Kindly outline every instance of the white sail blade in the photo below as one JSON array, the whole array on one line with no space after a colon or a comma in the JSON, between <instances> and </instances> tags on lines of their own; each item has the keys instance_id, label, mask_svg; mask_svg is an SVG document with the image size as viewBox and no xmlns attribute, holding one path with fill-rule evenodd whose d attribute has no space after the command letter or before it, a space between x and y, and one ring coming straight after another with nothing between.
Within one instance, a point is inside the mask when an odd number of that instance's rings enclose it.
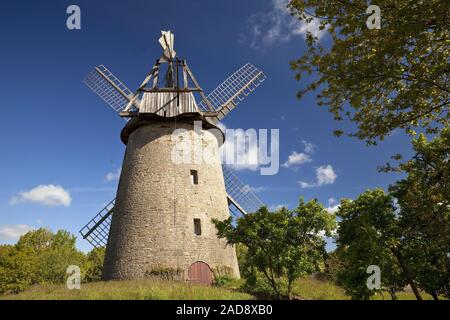
<instances>
[{"instance_id":1,"label":"white sail blade","mask_svg":"<svg viewBox=\"0 0 450 320\"><path fill-rule=\"evenodd\" d=\"M264 206L264 204L255 193L251 190L250 186L245 184L237 178L237 176L226 165L222 165L224 180L230 206L230 212L236 216L240 213L246 215L244 214L254 213L259 209Z\"/></svg>"},{"instance_id":2,"label":"white sail blade","mask_svg":"<svg viewBox=\"0 0 450 320\"><path fill-rule=\"evenodd\" d=\"M217 117L220 121L222 119L243 100L247 96L266 79L266 77L263 72L248 62L224 81L206 97L208 101L219 113ZM204 111L208 110L207 104L204 100L199 103L199 107Z\"/></svg>"},{"instance_id":3,"label":"white sail blade","mask_svg":"<svg viewBox=\"0 0 450 320\"><path fill-rule=\"evenodd\" d=\"M116 77L104 66L100 65L89 73L84 80L84 83L113 109L118 113L124 110L133 96L132 92ZM137 108L140 102L140 101L133 102Z\"/></svg>"}]
</instances>

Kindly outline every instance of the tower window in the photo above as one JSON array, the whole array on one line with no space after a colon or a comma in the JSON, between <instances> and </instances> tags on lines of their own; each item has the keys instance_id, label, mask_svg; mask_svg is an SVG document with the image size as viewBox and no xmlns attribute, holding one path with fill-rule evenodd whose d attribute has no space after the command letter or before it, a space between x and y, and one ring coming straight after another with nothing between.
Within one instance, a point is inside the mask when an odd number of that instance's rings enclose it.
<instances>
[{"instance_id":1,"label":"tower window","mask_svg":"<svg viewBox=\"0 0 450 320\"><path fill-rule=\"evenodd\" d=\"M200 219L196 218L194 220L194 231L196 235L201 235L201 223Z\"/></svg>"},{"instance_id":2,"label":"tower window","mask_svg":"<svg viewBox=\"0 0 450 320\"><path fill-rule=\"evenodd\" d=\"M191 177L191 182L193 185L197 185L198 183L198 174L197 170L192 170L190 171Z\"/></svg>"}]
</instances>

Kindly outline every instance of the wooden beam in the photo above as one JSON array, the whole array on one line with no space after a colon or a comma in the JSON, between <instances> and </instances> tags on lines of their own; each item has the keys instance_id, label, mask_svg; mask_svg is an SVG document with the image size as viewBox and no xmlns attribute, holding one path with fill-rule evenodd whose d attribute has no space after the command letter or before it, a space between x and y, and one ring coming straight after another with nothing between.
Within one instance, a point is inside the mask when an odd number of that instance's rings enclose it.
<instances>
[{"instance_id":1,"label":"wooden beam","mask_svg":"<svg viewBox=\"0 0 450 320\"><path fill-rule=\"evenodd\" d=\"M235 207L236 205L236 207L242 214L247 215L247 212L232 198L228 193L227 195L228 202L229 204L232 203Z\"/></svg>"},{"instance_id":2,"label":"wooden beam","mask_svg":"<svg viewBox=\"0 0 450 320\"><path fill-rule=\"evenodd\" d=\"M137 117L139 114L139 112L131 112L127 111L123 111L118 114L122 117Z\"/></svg>"},{"instance_id":3,"label":"wooden beam","mask_svg":"<svg viewBox=\"0 0 450 320\"><path fill-rule=\"evenodd\" d=\"M104 74L103 73L98 67L94 67L95 71L105 80L119 92L126 100L130 101L131 97L130 97L124 93L122 89L119 87ZM137 104L135 106L139 104L137 103L140 103L140 101L134 101L132 102Z\"/></svg>"},{"instance_id":4,"label":"wooden beam","mask_svg":"<svg viewBox=\"0 0 450 320\"><path fill-rule=\"evenodd\" d=\"M149 74L148 74L131 99L129 103L125 109L123 110L125 111L129 111L133 105L139 94L140 90L142 90L147 84L150 80L151 78L154 74L159 68L159 62L156 62ZM139 109L138 106L137 109Z\"/></svg>"},{"instance_id":5,"label":"wooden beam","mask_svg":"<svg viewBox=\"0 0 450 320\"><path fill-rule=\"evenodd\" d=\"M177 90L176 88L166 88L148 89L145 88L138 91L151 93L162 92L199 92L203 90L200 88L181 88Z\"/></svg>"},{"instance_id":6,"label":"wooden beam","mask_svg":"<svg viewBox=\"0 0 450 320\"><path fill-rule=\"evenodd\" d=\"M188 89L189 84L188 83L188 78L186 68L186 63L184 59L183 62L182 66L183 76L183 82L185 90L187 87Z\"/></svg>"},{"instance_id":7,"label":"wooden beam","mask_svg":"<svg viewBox=\"0 0 450 320\"><path fill-rule=\"evenodd\" d=\"M203 92L204 91L199 91L200 95L207 105L210 110L212 111L216 111L207 98ZM196 88L200 89L200 87L197 81L193 75L190 69L186 63L186 69L191 79L196 87Z\"/></svg>"},{"instance_id":8,"label":"wooden beam","mask_svg":"<svg viewBox=\"0 0 450 320\"><path fill-rule=\"evenodd\" d=\"M153 83L152 87L154 90L157 86L159 75L160 68L160 64L158 60L157 60L155 64L157 67L157 68L154 73L153 79Z\"/></svg>"}]
</instances>

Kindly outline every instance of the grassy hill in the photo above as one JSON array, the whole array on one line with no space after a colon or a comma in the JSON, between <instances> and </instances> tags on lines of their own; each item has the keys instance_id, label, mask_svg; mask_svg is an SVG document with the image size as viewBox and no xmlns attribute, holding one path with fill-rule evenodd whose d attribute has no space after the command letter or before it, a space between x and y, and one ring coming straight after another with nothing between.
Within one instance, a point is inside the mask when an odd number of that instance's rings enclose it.
<instances>
[{"instance_id":1,"label":"grassy hill","mask_svg":"<svg viewBox=\"0 0 450 320\"><path fill-rule=\"evenodd\" d=\"M256 299L254 296L241 292L237 289L240 284L238 281L230 283L225 287L209 287L179 282L174 282L149 279L144 280L101 282L82 284L81 290L68 290L65 285L37 285L21 293L13 295L0 296L0 300L20 299L33 300L125 300L211 300L243 300ZM344 290L330 282L326 281L321 281L311 278L305 278L297 281L294 289L294 293L298 298L308 300L346 300L350 298L345 295ZM399 293L399 299L406 300L415 300L414 295L409 292ZM386 294L376 296L375 299L390 299L390 295ZM423 299L431 299L431 297L424 294Z\"/></svg>"},{"instance_id":2,"label":"grassy hill","mask_svg":"<svg viewBox=\"0 0 450 320\"><path fill-rule=\"evenodd\" d=\"M179 282L146 279L144 280L122 281L99 282L84 284L83 283L80 290L68 290L65 285L40 285L34 286L24 292L14 295L0 296L0 299L20 299L67 300L175 300L200 299L198 300L215 299L233 300L242 299L254 299L253 296L230 289L196 285Z\"/></svg>"}]
</instances>

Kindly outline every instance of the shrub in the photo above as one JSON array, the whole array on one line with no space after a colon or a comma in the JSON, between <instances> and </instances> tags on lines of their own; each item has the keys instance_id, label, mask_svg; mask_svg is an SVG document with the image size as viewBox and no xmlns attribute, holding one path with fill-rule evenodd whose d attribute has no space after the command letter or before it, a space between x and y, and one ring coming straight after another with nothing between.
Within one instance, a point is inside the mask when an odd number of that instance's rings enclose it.
<instances>
[{"instance_id":1,"label":"shrub","mask_svg":"<svg viewBox=\"0 0 450 320\"><path fill-rule=\"evenodd\" d=\"M234 280L232 277L225 275L223 276L215 276L214 279L213 285L219 287L224 287L226 286Z\"/></svg>"},{"instance_id":2,"label":"shrub","mask_svg":"<svg viewBox=\"0 0 450 320\"><path fill-rule=\"evenodd\" d=\"M184 280L184 273L182 269L178 268L159 267L161 268L156 268L146 271L145 276L150 278L154 278L163 280L176 281L180 281Z\"/></svg>"},{"instance_id":3,"label":"shrub","mask_svg":"<svg viewBox=\"0 0 450 320\"><path fill-rule=\"evenodd\" d=\"M87 254L86 269L84 280L87 282L91 282L100 281L101 279L102 272L105 253L105 248L95 248Z\"/></svg>"}]
</instances>

